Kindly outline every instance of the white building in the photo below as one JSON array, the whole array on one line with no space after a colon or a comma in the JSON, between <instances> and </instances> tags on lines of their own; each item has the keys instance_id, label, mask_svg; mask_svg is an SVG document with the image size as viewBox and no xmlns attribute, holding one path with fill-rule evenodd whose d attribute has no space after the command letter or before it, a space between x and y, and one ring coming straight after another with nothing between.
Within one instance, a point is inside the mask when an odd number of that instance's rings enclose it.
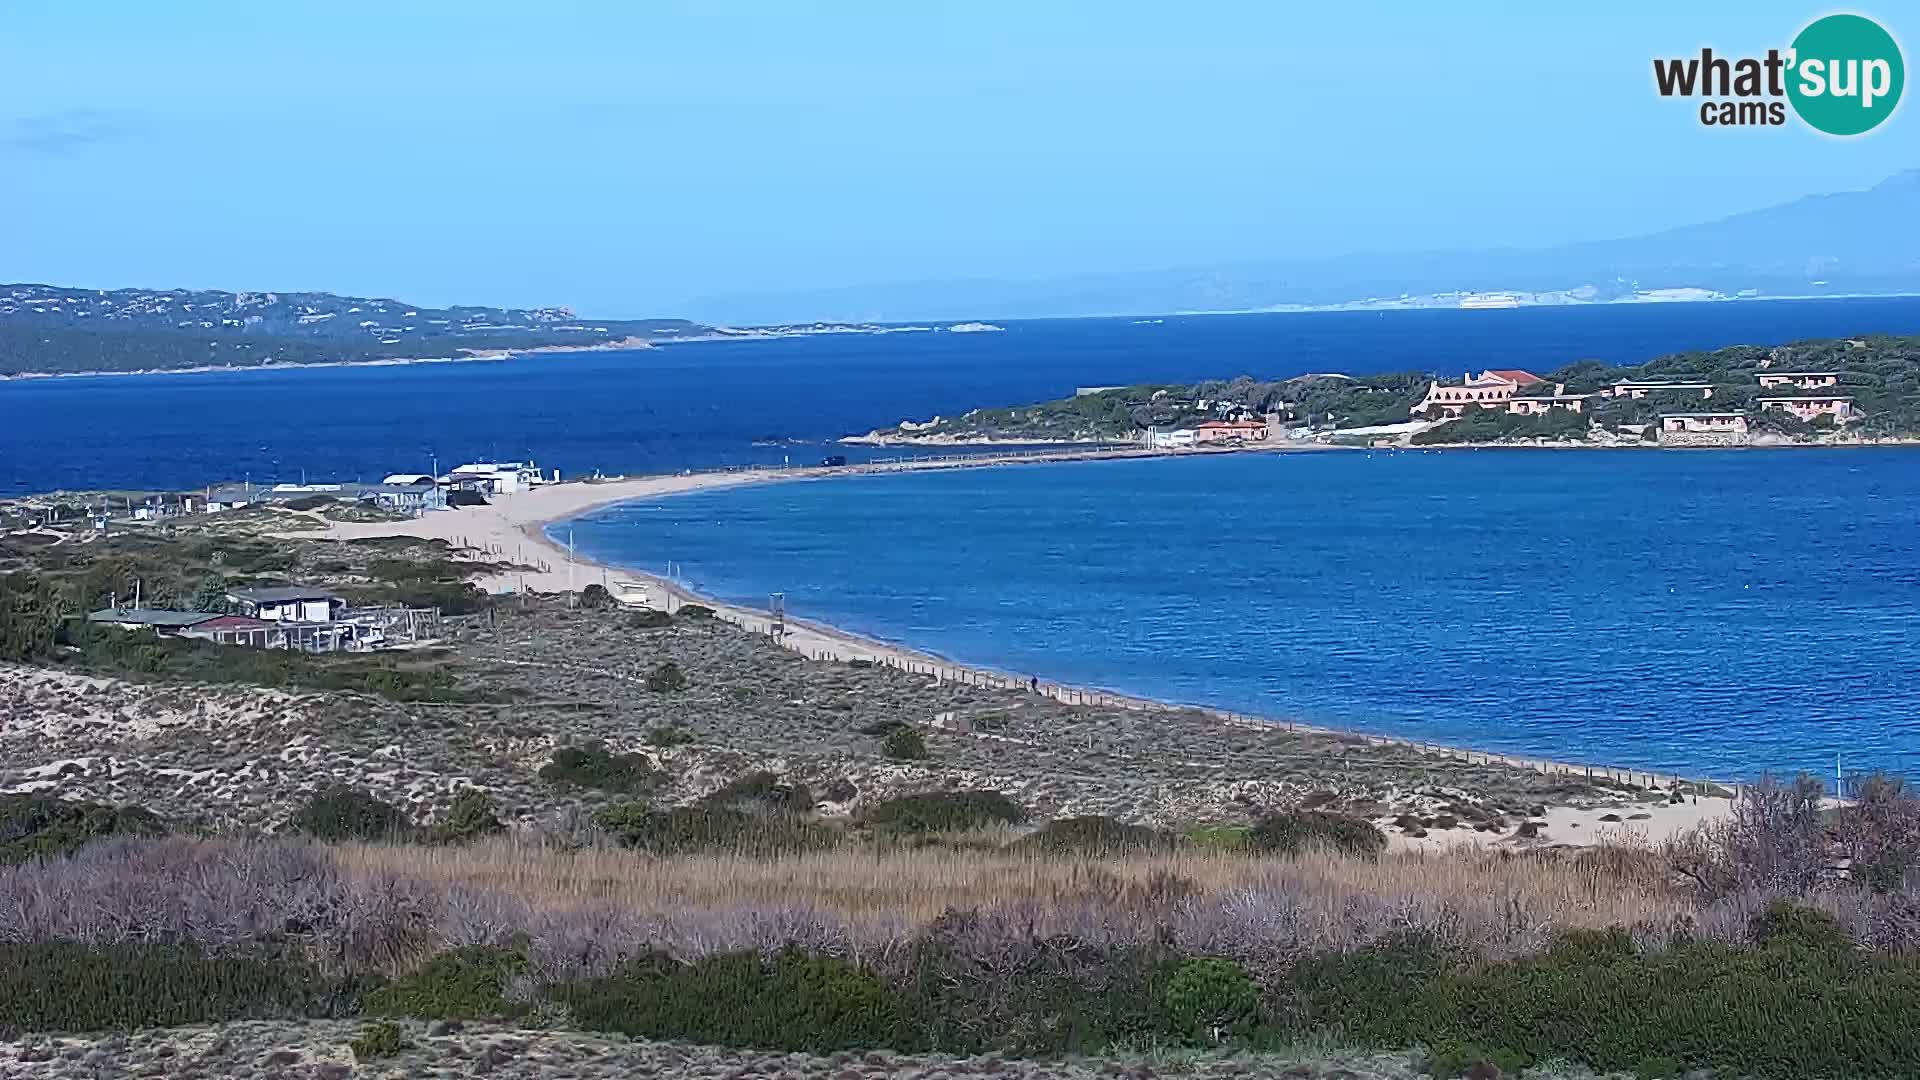
<instances>
[{"instance_id":1,"label":"white building","mask_svg":"<svg viewBox=\"0 0 1920 1080\"><path fill-rule=\"evenodd\" d=\"M446 481L449 486L496 495L512 494L558 480L558 469L551 480L543 477L536 465L530 461L503 463L472 463L459 466L449 473Z\"/></svg>"},{"instance_id":2,"label":"white building","mask_svg":"<svg viewBox=\"0 0 1920 1080\"><path fill-rule=\"evenodd\" d=\"M1147 446L1154 448L1169 448L1190 447L1196 444L1197 434L1194 429L1182 429L1162 430L1150 428L1146 434Z\"/></svg>"},{"instance_id":3,"label":"white building","mask_svg":"<svg viewBox=\"0 0 1920 1080\"><path fill-rule=\"evenodd\" d=\"M299 585L236 589L227 593L227 600L238 613L265 621L283 623L289 622L314 623L335 621L343 615L347 606L347 600L322 590Z\"/></svg>"}]
</instances>

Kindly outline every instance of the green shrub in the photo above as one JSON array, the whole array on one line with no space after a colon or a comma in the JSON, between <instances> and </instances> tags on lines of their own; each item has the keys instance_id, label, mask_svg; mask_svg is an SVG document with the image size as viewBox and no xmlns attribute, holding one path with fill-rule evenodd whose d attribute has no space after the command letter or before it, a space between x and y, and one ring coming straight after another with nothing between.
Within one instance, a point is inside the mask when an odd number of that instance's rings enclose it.
<instances>
[{"instance_id":1,"label":"green shrub","mask_svg":"<svg viewBox=\"0 0 1920 1080\"><path fill-rule=\"evenodd\" d=\"M640 753L612 754L602 743L595 741L579 747L564 747L555 751L549 762L540 769L538 775L543 779L560 786L597 789L620 794L638 794L653 790L663 779L647 757Z\"/></svg>"},{"instance_id":2,"label":"green shrub","mask_svg":"<svg viewBox=\"0 0 1920 1080\"><path fill-rule=\"evenodd\" d=\"M819 1053L868 1048L913 1049L925 1044L906 1017L898 997L875 976L842 960L787 950L769 961L754 953L715 954L685 966L657 957L642 958L613 976L559 988L557 994L583 1028L659 1040L678 1040L722 1046Z\"/></svg>"},{"instance_id":3,"label":"green shrub","mask_svg":"<svg viewBox=\"0 0 1920 1080\"><path fill-rule=\"evenodd\" d=\"M626 623L629 629L655 629L669 627L673 622L672 616L663 611L652 609L647 609L634 612L628 616Z\"/></svg>"},{"instance_id":4,"label":"green shrub","mask_svg":"<svg viewBox=\"0 0 1920 1080\"><path fill-rule=\"evenodd\" d=\"M691 732L677 724L654 726L645 733L644 740L649 745L665 748L689 744L696 740Z\"/></svg>"},{"instance_id":5,"label":"green shrub","mask_svg":"<svg viewBox=\"0 0 1920 1080\"><path fill-rule=\"evenodd\" d=\"M689 684L686 674L676 662L669 660L657 666L646 678L646 686L651 692L676 692L686 689Z\"/></svg>"},{"instance_id":6,"label":"green shrub","mask_svg":"<svg viewBox=\"0 0 1920 1080\"><path fill-rule=\"evenodd\" d=\"M397 1055L408 1046L398 1025L388 1022L382 1022L364 1026L359 1036L349 1041L349 1047L356 1061L364 1062Z\"/></svg>"},{"instance_id":7,"label":"green shrub","mask_svg":"<svg viewBox=\"0 0 1920 1080\"><path fill-rule=\"evenodd\" d=\"M1850 951L1857 947L1852 937L1829 913L1783 899L1775 899L1752 917L1749 932L1756 943L1763 946L1795 945L1815 949Z\"/></svg>"},{"instance_id":8,"label":"green shrub","mask_svg":"<svg viewBox=\"0 0 1920 1080\"><path fill-rule=\"evenodd\" d=\"M450 804L446 817L433 828L433 839L445 843L463 843L504 832L506 827L497 816L493 799L485 792L476 788L464 788L456 795Z\"/></svg>"},{"instance_id":9,"label":"green shrub","mask_svg":"<svg viewBox=\"0 0 1920 1080\"><path fill-rule=\"evenodd\" d=\"M1624 931L1569 936L1541 955L1505 962L1468 964L1413 939L1398 939L1358 953L1307 958L1292 974L1290 1024L1297 1034L1338 1025L1346 1039L1370 1045L1459 1049L1508 1068L1559 1058L1576 1060L1599 1071L1631 1071L1643 1076L1675 1076L1679 1066L1765 1080L1813 1077L1883 1078L1920 1076L1920 1041L1911 1036L1911 1003L1920 992L1920 967L1911 960L1830 947L1820 921L1783 913L1788 929L1760 948L1693 941L1646 953L1634 949Z\"/></svg>"},{"instance_id":10,"label":"green shrub","mask_svg":"<svg viewBox=\"0 0 1920 1080\"><path fill-rule=\"evenodd\" d=\"M858 788L850 781L845 778L837 778L830 782L824 792L824 796L827 801L837 803L846 803L858 797Z\"/></svg>"},{"instance_id":11,"label":"green shrub","mask_svg":"<svg viewBox=\"0 0 1920 1080\"><path fill-rule=\"evenodd\" d=\"M891 832L916 833L963 830L999 824L1017 824L1027 819L1025 809L999 792L988 790L962 790L909 795L879 802L867 807L859 816L860 823L868 827Z\"/></svg>"},{"instance_id":12,"label":"green shrub","mask_svg":"<svg viewBox=\"0 0 1920 1080\"><path fill-rule=\"evenodd\" d=\"M23 862L34 857L52 857L69 853L96 839L119 835L156 835L166 832L165 822L151 812L136 806L116 807L99 803L63 800L42 795L0 795L0 865Z\"/></svg>"},{"instance_id":13,"label":"green shrub","mask_svg":"<svg viewBox=\"0 0 1920 1080\"><path fill-rule=\"evenodd\" d=\"M404 840L412 837L414 829L406 815L397 808L362 791L343 785L334 785L312 796L296 813L289 823L289 828L321 840L332 841L360 840L365 841Z\"/></svg>"},{"instance_id":14,"label":"green shrub","mask_svg":"<svg viewBox=\"0 0 1920 1080\"><path fill-rule=\"evenodd\" d=\"M1174 1031L1185 1037L1217 1041L1220 1034L1245 1032L1256 1021L1259 1007L1259 990L1241 965L1230 960L1211 958L1196 958L1184 961L1174 972L1167 986L1164 997L1169 1023Z\"/></svg>"},{"instance_id":15,"label":"green shrub","mask_svg":"<svg viewBox=\"0 0 1920 1080\"><path fill-rule=\"evenodd\" d=\"M414 971L365 995L364 1010L368 1015L430 1019L490 1019L517 1016L523 1007L507 1001L504 996L509 980L526 968L526 959L517 952L486 946L466 946L438 954Z\"/></svg>"},{"instance_id":16,"label":"green shrub","mask_svg":"<svg viewBox=\"0 0 1920 1080\"><path fill-rule=\"evenodd\" d=\"M580 594L579 607L586 610L593 611L609 609L615 606L615 602L609 591L603 586L598 583L593 583L586 586Z\"/></svg>"},{"instance_id":17,"label":"green shrub","mask_svg":"<svg viewBox=\"0 0 1920 1080\"><path fill-rule=\"evenodd\" d=\"M285 957L209 956L191 945L135 944L95 947L72 941L0 943L0 1038L24 1031L84 1031L176 1026L248 1018L338 1017L353 1012L360 987L352 981L330 981L300 962Z\"/></svg>"},{"instance_id":18,"label":"green shrub","mask_svg":"<svg viewBox=\"0 0 1920 1080\"><path fill-rule=\"evenodd\" d=\"M697 852L722 852L758 856L772 856L822 850L836 845L840 835L827 826L792 815L750 813L735 808L700 805L658 810L637 803L605 807L595 813L593 821L620 845L662 855Z\"/></svg>"},{"instance_id":19,"label":"green shrub","mask_svg":"<svg viewBox=\"0 0 1920 1080\"><path fill-rule=\"evenodd\" d=\"M1360 819L1323 811L1293 811L1266 815L1258 820L1248 834L1248 845L1256 852L1275 854L1296 854L1316 847L1356 855L1375 855L1384 850L1387 843L1386 835L1371 823Z\"/></svg>"},{"instance_id":20,"label":"green shrub","mask_svg":"<svg viewBox=\"0 0 1920 1080\"><path fill-rule=\"evenodd\" d=\"M690 602L679 607L674 614L678 617L690 620L711 619L716 613L714 609L705 605Z\"/></svg>"},{"instance_id":21,"label":"green shrub","mask_svg":"<svg viewBox=\"0 0 1920 1080\"><path fill-rule=\"evenodd\" d=\"M888 730L882 738L881 749L886 757L897 760L924 760L930 756L923 738L917 730L910 726L902 724Z\"/></svg>"},{"instance_id":22,"label":"green shrub","mask_svg":"<svg viewBox=\"0 0 1920 1080\"><path fill-rule=\"evenodd\" d=\"M1052 854L1114 855L1169 850L1176 846L1178 840L1171 835L1148 827L1121 822L1104 816L1084 816L1050 821L1008 845L1010 851Z\"/></svg>"},{"instance_id":23,"label":"green shrub","mask_svg":"<svg viewBox=\"0 0 1920 1080\"><path fill-rule=\"evenodd\" d=\"M815 809L816 801L806 784L782 784L777 775L769 771L755 771L736 778L699 801L707 807L730 808L771 813L804 814Z\"/></svg>"}]
</instances>

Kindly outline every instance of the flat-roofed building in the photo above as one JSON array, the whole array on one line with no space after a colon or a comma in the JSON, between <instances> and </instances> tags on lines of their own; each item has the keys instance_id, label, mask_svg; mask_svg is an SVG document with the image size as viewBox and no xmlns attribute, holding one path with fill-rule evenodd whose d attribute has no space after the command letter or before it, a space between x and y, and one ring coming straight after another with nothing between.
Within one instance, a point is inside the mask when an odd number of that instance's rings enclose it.
<instances>
[{"instance_id":1,"label":"flat-roofed building","mask_svg":"<svg viewBox=\"0 0 1920 1080\"><path fill-rule=\"evenodd\" d=\"M1811 421L1820 416L1829 416L1838 424L1844 424L1855 418L1851 397L1844 396L1797 395L1760 397L1755 400L1759 408L1789 412L1804 421Z\"/></svg>"},{"instance_id":2,"label":"flat-roofed building","mask_svg":"<svg viewBox=\"0 0 1920 1080\"><path fill-rule=\"evenodd\" d=\"M1763 372L1758 374L1757 379L1759 386L1764 389L1787 387L1809 390L1815 390L1838 385L1839 379L1839 372Z\"/></svg>"}]
</instances>

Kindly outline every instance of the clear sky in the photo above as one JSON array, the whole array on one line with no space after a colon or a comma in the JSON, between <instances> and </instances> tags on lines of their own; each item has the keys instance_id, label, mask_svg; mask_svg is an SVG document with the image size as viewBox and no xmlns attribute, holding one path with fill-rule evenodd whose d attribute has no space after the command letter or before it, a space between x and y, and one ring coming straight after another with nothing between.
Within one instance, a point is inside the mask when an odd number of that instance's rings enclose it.
<instances>
[{"instance_id":1,"label":"clear sky","mask_svg":"<svg viewBox=\"0 0 1920 1080\"><path fill-rule=\"evenodd\" d=\"M1803 3L1458 4L972 0L434 3L5 0L0 19L0 279L91 286L173 286L387 294L420 303L567 304L600 316L669 315L710 294L941 278L1022 278L1348 252L1542 244L1634 234L1826 191L1862 188L1920 162L1913 103L1868 137L1836 141L1804 129L1704 129L1691 106L1654 95L1650 59L1693 52L1762 53L1829 9ZM1903 36L1911 66L1920 14L1887 2L1861 9Z\"/></svg>"}]
</instances>

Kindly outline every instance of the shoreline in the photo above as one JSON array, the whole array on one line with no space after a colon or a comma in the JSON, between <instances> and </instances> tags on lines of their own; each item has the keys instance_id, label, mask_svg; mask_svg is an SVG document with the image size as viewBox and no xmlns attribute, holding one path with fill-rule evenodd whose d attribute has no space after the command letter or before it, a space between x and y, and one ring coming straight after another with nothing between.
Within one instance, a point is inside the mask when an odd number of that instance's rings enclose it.
<instances>
[{"instance_id":1,"label":"shoreline","mask_svg":"<svg viewBox=\"0 0 1920 1080\"><path fill-rule=\"evenodd\" d=\"M773 620L765 608L726 601L649 571L608 564L570 551L548 529L610 505L755 484L827 479L832 477L1030 464L1195 456L1193 452L1142 449L1114 451L1062 450L1015 455L975 454L956 460L859 464L840 467L744 468L736 471L567 482L497 499L487 506L442 512L400 522L331 523L326 537L341 540L398 535L437 539L527 567L480 577L476 584L493 593L574 591L591 584L635 583L647 589L649 606L672 611L693 603L711 608L716 616L755 634L769 634ZM1229 726L1285 726L1288 730L1350 739L1573 778L1610 779L1654 789L1716 781L1649 769L1589 764L1461 747L1377 733L1313 725L1286 718L1249 715L1204 704L1169 701L970 665L924 649L789 615L780 645L816 660L872 663L919 675L1025 691L1030 688L1068 704L1088 704L1150 712L1194 710ZM1703 795L1687 804L1645 804L1654 817L1637 831L1656 841L1730 810L1731 800ZM1555 821L1583 811L1554 806ZM1427 842L1404 838L1414 848L1432 847ZM1594 829L1582 841L1598 841Z\"/></svg>"},{"instance_id":2,"label":"shoreline","mask_svg":"<svg viewBox=\"0 0 1920 1080\"><path fill-rule=\"evenodd\" d=\"M460 349L462 355L429 357L387 357L359 360L338 360L292 363L266 363L250 365L197 365L188 367L60 372L31 371L0 374L0 383L52 379L99 378L140 376L424 365L496 361L552 355L654 349L670 345L733 341L758 341L838 335L878 335L913 332L931 332L935 326L915 326L887 327L849 327L837 329L773 330L712 328L715 332L680 337L651 339L632 336L620 340L577 344L554 344L516 348Z\"/></svg>"}]
</instances>

